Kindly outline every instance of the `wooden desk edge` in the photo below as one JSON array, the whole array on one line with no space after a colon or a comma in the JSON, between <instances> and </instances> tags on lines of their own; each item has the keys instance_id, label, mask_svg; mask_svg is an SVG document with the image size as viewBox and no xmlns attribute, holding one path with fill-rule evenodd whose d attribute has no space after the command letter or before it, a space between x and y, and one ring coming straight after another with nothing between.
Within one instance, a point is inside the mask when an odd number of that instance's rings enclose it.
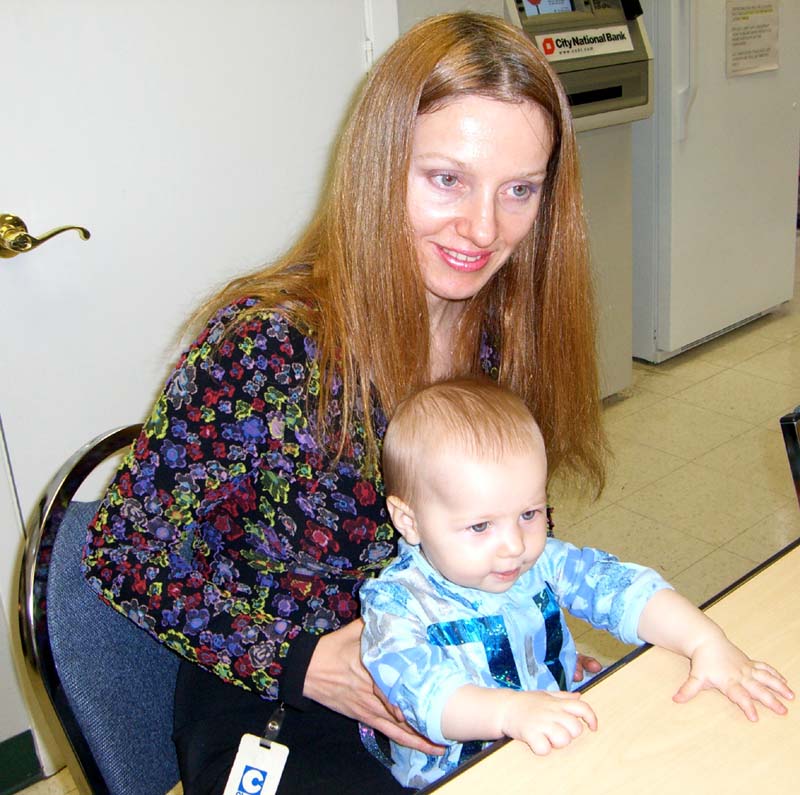
<instances>
[{"instance_id":1,"label":"wooden desk edge","mask_svg":"<svg viewBox=\"0 0 800 795\"><path fill-rule=\"evenodd\" d=\"M706 611L715 605L778 561L800 546L800 537L799 537L726 587L716 595L700 605L701 610ZM510 738L502 738L480 752L455 770L433 783L418 791L417 795L427 795L434 792L447 783L453 780L469 769L478 764L510 742ZM589 681L583 686L577 689L582 692L586 692L624 667L652 648L651 644L644 644L618 660Z\"/></svg>"}]
</instances>

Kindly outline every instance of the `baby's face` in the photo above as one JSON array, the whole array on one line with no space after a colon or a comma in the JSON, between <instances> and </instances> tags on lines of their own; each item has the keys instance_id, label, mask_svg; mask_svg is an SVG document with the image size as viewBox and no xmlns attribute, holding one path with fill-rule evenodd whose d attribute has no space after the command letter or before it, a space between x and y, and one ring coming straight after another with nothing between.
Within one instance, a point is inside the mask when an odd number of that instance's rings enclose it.
<instances>
[{"instance_id":1,"label":"baby's face","mask_svg":"<svg viewBox=\"0 0 800 795\"><path fill-rule=\"evenodd\" d=\"M414 507L416 530L422 550L429 562L449 580L459 585L497 593L507 591L521 575L532 567L543 551L547 535L546 500L546 459L543 447L527 453L505 455L500 462L442 451L426 468L426 482Z\"/></svg>"}]
</instances>

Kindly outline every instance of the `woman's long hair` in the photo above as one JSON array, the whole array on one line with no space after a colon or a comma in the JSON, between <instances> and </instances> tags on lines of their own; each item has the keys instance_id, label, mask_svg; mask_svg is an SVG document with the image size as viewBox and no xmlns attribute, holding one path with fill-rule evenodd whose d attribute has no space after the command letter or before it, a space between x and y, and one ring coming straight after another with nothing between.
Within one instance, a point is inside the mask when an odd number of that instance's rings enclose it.
<instances>
[{"instance_id":1,"label":"woman's long hair","mask_svg":"<svg viewBox=\"0 0 800 795\"><path fill-rule=\"evenodd\" d=\"M481 337L486 334L499 353L498 381L522 395L542 429L552 472L561 466L587 476L599 489L603 486L605 442L600 421L593 304L577 154L568 102L556 77L526 34L494 17L460 12L427 19L413 28L388 50L369 75L342 134L319 211L293 248L274 265L233 281L197 311L206 318L212 311L246 295L259 299L261 309L279 307L315 330L322 387L317 415L321 436L342 443L359 404L362 408L370 466L378 462L378 446L369 410L376 398L389 418L401 398L430 381L430 342L427 301L405 204L415 118L470 94L505 102L535 102L546 113L553 145L535 226L492 280L468 302L460 322L453 374L479 374ZM342 380L341 413L334 429L326 417L334 377Z\"/></svg>"}]
</instances>

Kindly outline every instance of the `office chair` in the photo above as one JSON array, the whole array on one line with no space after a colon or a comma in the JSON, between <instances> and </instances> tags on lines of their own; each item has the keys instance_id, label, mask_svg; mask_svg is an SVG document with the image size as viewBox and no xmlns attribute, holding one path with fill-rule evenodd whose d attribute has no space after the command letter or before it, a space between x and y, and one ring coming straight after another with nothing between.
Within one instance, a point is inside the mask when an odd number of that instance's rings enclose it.
<instances>
[{"instance_id":1,"label":"office chair","mask_svg":"<svg viewBox=\"0 0 800 795\"><path fill-rule=\"evenodd\" d=\"M780 422L792 476L798 501L800 504L800 405L790 413L781 417Z\"/></svg>"},{"instance_id":2,"label":"office chair","mask_svg":"<svg viewBox=\"0 0 800 795\"><path fill-rule=\"evenodd\" d=\"M130 445L142 428L137 424L101 435L76 452L51 480L30 522L20 575L20 632L24 654L34 674L39 676L86 779L94 795L163 795L180 780L175 751L171 738L174 688L180 659L125 617L101 601L83 577L80 566L88 526L100 502L76 502L72 498L89 473L106 457Z\"/></svg>"}]
</instances>

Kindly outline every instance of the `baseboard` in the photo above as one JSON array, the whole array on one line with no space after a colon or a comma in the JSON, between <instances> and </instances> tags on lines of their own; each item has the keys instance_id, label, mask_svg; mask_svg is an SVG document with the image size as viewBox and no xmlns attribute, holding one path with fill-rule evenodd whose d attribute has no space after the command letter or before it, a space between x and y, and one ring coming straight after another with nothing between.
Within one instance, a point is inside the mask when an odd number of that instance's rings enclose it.
<instances>
[{"instance_id":1,"label":"baseboard","mask_svg":"<svg viewBox=\"0 0 800 795\"><path fill-rule=\"evenodd\" d=\"M11 795L35 783L43 778L43 772L36 753L32 733L30 729L0 743L0 795Z\"/></svg>"}]
</instances>

